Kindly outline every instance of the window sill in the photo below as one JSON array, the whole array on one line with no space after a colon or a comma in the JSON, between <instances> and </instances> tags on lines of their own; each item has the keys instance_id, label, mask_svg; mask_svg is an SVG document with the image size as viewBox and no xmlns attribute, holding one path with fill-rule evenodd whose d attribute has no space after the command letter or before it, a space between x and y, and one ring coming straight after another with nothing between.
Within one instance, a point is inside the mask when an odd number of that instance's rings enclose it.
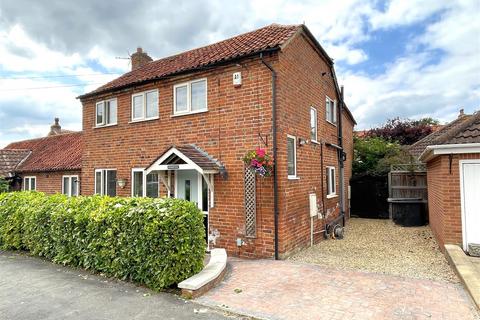
<instances>
[{"instance_id":1,"label":"window sill","mask_svg":"<svg viewBox=\"0 0 480 320\"><path fill-rule=\"evenodd\" d=\"M319 141L315 140L311 140L310 139L311 143L319 145L321 144Z\"/></svg>"},{"instance_id":2,"label":"window sill","mask_svg":"<svg viewBox=\"0 0 480 320\"><path fill-rule=\"evenodd\" d=\"M288 180L300 180L300 177L296 176L288 176Z\"/></svg>"},{"instance_id":3,"label":"window sill","mask_svg":"<svg viewBox=\"0 0 480 320\"><path fill-rule=\"evenodd\" d=\"M326 120L326 122L333 126L337 127L337 124L332 122L328 120Z\"/></svg>"},{"instance_id":4,"label":"window sill","mask_svg":"<svg viewBox=\"0 0 480 320\"><path fill-rule=\"evenodd\" d=\"M112 124L111 124L96 126L94 126L93 129L97 129L109 127L115 126L118 124L116 123Z\"/></svg>"},{"instance_id":5,"label":"window sill","mask_svg":"<svg viewBox=\"0 0 480 320\"><path fill-rule=\"evenodd\" d=\"M170 116L172 117L177 117L190 115L202 113L208 112L208 109L203 109L205 110L199 110L192 112L175 113Z\"/></svg>"},{"instance_id":6,"label":"window sill","mask_svg":"<svg viewBox=\"0 0 480 320\"><path fill-rule=\"evenodd\" d=\"M331 195L327 195L326 198L329 199L335 198L339 196L336 194L329 194Z\"/></svg>"},{"instance_id":7,"label":"window sill","mask_svg":"<svg viewBox=\"0 0 480 320\"><path fill-rule=\"evenodd\" d=\"M155 117L142 119L133 120L128 122L130 124L136 123L143 122L151 121L160 119L160 117L159 116Z\"/></svg>"}]
</instances>

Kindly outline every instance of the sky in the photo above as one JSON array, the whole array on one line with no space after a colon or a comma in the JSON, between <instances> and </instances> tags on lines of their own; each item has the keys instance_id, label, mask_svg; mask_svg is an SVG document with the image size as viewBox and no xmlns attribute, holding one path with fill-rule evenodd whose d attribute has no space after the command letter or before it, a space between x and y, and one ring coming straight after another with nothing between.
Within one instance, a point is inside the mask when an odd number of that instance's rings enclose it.
<instances>
[{"instance_id":1,"label":"sky","mask_svg":"<svg viewBox=\"0 0 480 320\"><path fill-rule=\"evenodd\" d=\"M1 0L0 5L0 149L13 141L45 136L55 117L59 117L63 129L81 130L81 105L76 96L90 91L128 71L130 67L128 57L140 46L156 59L208 44L273 23L288 24L304 23L334 60L338 80L345 88L345 100L358 124L356 129L367 129L384 123L387 119L397 117L415 119L429 116L438 119L443 123L453 120L461 107L468 114L480 109L480 0L315 0L276 1L172 0L115 0L107 1L85 0L80 1L60 0L38 1L16 0Z\"/></svg>"}]
</instances>

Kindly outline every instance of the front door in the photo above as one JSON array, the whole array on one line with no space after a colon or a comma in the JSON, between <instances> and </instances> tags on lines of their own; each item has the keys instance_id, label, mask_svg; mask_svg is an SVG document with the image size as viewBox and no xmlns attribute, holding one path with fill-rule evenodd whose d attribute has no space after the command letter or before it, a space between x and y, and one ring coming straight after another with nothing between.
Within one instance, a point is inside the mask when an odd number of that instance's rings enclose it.
<instances>
[{"instance_id":1,"label":"front door","mask_svg":"<svg viewBox=\"0 0 480 320\"><path fill-rule=\"evenodd\" d=\"M176 172L175 197L181 199L187 200L195 203L204 214L204 222L206 234L205 233L206 241L208 241L208 195L208 187L202 175L195 170L178 170Z\"/></svg>"},{"instance_id":2,"label":"front door","mask_svg":"<svg viewBox=\"0 0 480 320\"><path fill-rule=\"evenodd\" d=\"M469 244L473 244L480 245L480 203L479 199L480 193L480 160L460 160L461 188L462 216L463 238L463 244L465 252L469 250Z\"/></svg>"}]
</instances>

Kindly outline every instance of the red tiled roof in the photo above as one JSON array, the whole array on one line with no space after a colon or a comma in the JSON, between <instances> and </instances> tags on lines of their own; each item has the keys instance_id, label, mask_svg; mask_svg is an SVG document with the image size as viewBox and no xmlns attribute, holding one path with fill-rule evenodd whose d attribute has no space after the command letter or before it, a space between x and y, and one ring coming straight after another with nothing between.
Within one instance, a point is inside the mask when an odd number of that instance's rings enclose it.
<instances>
[{"instance_id":1,"label":"red tiled roof","mask_svg":"<svg viewBox=\"0 0 480 320\"><path fill-rule=\"evenodd\" d=\"M81 163L83 144L82 132L76 132L54 135L36 139L14 142L8 145L4 150L20 149L31 151L31 154L17 167L15 171L22 172L35 172L50 171L73 170L81 170Z\"/></svg>"},{"instance_id":2,"label":"red tiled roof","mask_svg":"<svg viewBox=\"0 0 480 320\"><path fill-rule=\"evenodd\" d=\"M441 137L452 132L456 132L456 130L472 116L466 115L460 117L445 125L436 131L433 132L428 135L420 140L406 148L414 157L419 157L427 146L437 144L436 141Z\"/></svg>"},{"instance_id":3,"label":"red tiled roof","mask_svg":"<svg viewBox=\"0 0 480 320\"><path fill-rule=\"evenodd\" d=\"M128 86L146 81L164 77L178 73L193 70L213 64L249 55L270 49L277 48L283 44L295 34L303 25L287 25L271 24L271 25L206 46L188 51L172 56L150 62L135 70L131 71L108 83L91 92L78 97L83 98L114 89Z\"/></svg>"},{"instance_id":4,"label":"red tiled roof","mask_svg":"<svg viewBox=\"0 0 480 320\"><path fill-rule=\"evenodd\" d=\"M30 150L16 149L0 149L0 177L6 177L15 170L18 165L30 154Z\"/></svg>"}]
</instances>

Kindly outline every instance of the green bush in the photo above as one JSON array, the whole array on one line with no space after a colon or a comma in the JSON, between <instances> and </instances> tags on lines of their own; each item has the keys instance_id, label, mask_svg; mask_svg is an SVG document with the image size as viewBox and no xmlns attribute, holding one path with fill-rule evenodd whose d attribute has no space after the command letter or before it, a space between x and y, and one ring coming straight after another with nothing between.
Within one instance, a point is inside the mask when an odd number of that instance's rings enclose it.
<instances>
[{"instance_id":1,"label":"green bush","mask_svg":"<svg viewBox=\"0 0 480 320\"><path fill-rule=\"evenodd\" d=\"M123 198L93 196L67 197L63 195L48 196L37 192L14 192L0 194L0 247L4 249L29 250L32 254L44 257L58 263L90 269L107 275L142 283L154 289L166 288L191 276L202 269L205 249L203 215L193 203L177 199Z\"/></svg>"}]
</instances>

